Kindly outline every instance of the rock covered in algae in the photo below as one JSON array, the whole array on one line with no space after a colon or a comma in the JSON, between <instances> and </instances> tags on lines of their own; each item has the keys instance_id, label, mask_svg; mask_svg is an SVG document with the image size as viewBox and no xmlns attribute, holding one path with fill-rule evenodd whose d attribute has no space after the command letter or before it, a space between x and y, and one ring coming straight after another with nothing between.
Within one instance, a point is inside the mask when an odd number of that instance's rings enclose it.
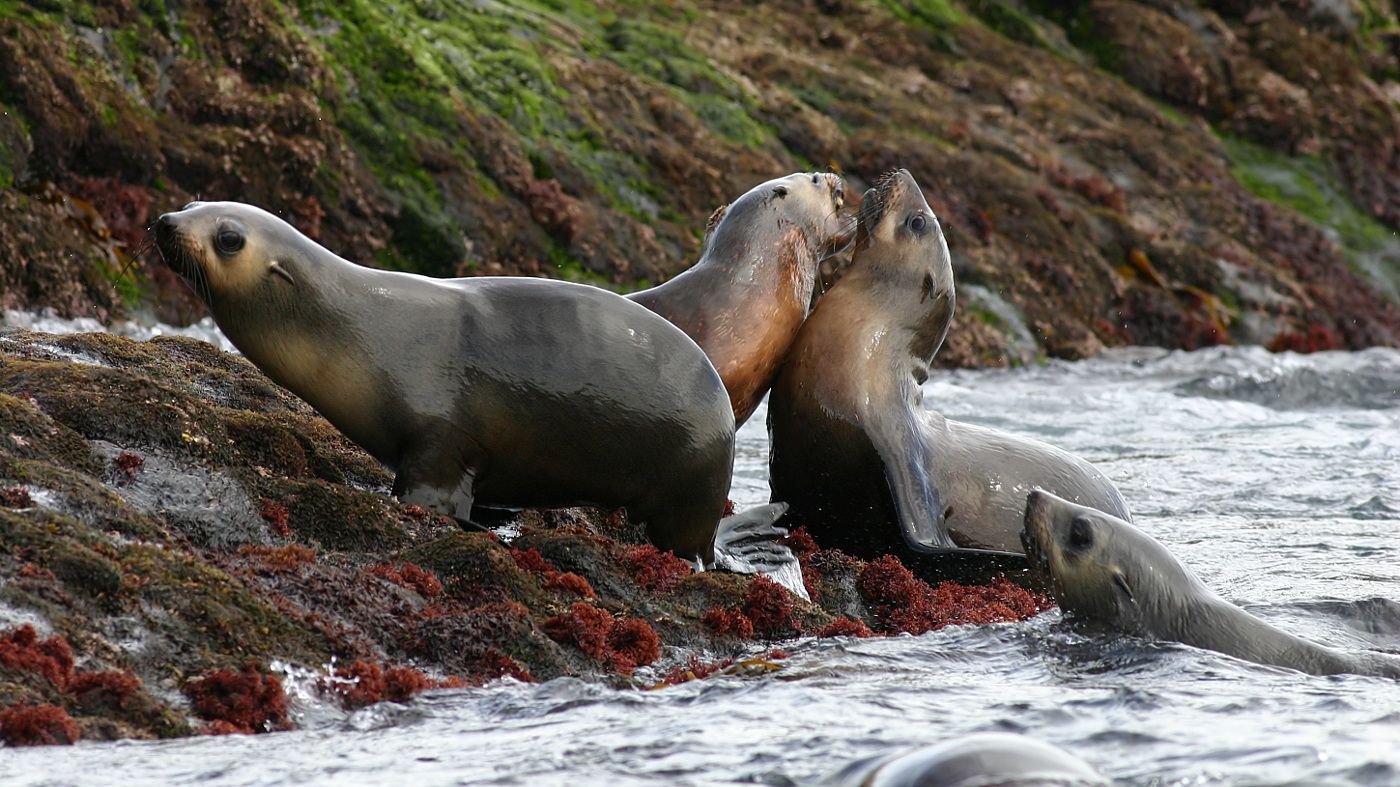
<instances>
[{"instance_id":1,"label":"rock covered in algae","mask_svg":"<svg viewBox=\"0 0 1400 787\"><path fill-rule=\"evenodd\" d=\"M322 694L349 708L381 700L404 700L421 690L478 685L499 678L534 681L565 675L654 683L653 668L673 682L752 651L758 640L929 630L950 623L1019 619L1044 608L1044 599L1010 585L978 589L927 585L891 559L869 563L819 547L799 532L792 539L816 604L796 599L765 578L692 570L688 563L652 547L623 513L571 509L520 513L509 544L495 533L463 531L455 522L390 497L391 475L300 401L269 382L245 360L184 337L136 341L104 334L0 333L0 622L0 738L12 745L71 742L75 740L277 731L295 723L276 663L323 670Z\"/></svg>"}]
</instances>

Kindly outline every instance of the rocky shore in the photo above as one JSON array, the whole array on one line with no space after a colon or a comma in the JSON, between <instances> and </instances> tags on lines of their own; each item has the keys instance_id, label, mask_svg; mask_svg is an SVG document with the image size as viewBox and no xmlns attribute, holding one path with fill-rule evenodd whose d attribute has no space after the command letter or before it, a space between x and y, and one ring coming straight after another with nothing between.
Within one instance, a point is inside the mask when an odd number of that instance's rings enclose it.
<instances>
[{"instance_id":1,"label":"rocky shore","mask_svg":"<svg viewBox=\"0 0 1400 787\"><path fill-rule=\"evenodd\" d=\"M852 196L887 168L906 167L921 182L950 239L960 304L941 365L994 366L1090 356L1107 346L1141 343L1182 349L1237 342L1302 352L1400 343L1400 21L1388 4L1365 2L907 0L402 2L168 3L159 0L0 2L0 309L49 309L63 317L193 323L204 310L153 253L145 229L158 214L196 198L242 200L272 209L341 255L367 264L439 275L519 274L568 278L622 290L658 283L695 259L707 215L758 182L799 169L842 171ZM242 359L193 339L11 331L0 333L0 737L7 745L281 730L297 719L283 677L314 673L321 697L349 708L430 689L575 675L657 688L724 670L781 668L780 643L804 636L867 636L1027 618L1048 602L1006 579L975 587L942 582L890 557L868 563L792 535L814 603L796 601L766 580L692 569L653 547L621 514L576 510L526 513L503 533L473 532L390 497L387 471Z\"/></svg>"},{"instance_id":2,"label":"rocky shore","mask_svg":"<svg viewBox=\"0 0 1400 787\"><path fill-rule=\"evenodd\" d=\"M390 475L301 402L270 383L246 361L191 338L160 338L142 342L106 334L0 333L0 691L0 739L11 744L283 730L294 720L277 668L319 671L323 697L353 708L381 700L403 700L424 689L474 685L504 677L532 682L569 674L657 687L733 668L776 668L769 643L804 636L862 636L1022 619L1047 608L1047 599L1004 580L976 587L922 581L892 557L868 563L792 536L814 604L797 600L769 580L718 572L694 573L687 563L653 548L622 514L580 510L525 513L503 532L471 532L389 496Z\"/></svg>"}]
</instances>

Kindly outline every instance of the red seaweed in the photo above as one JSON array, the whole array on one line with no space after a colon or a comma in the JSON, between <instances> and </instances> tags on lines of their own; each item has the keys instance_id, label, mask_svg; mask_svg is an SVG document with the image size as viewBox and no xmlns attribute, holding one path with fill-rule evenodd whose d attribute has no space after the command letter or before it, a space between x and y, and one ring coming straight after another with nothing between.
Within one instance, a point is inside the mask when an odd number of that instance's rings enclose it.
<instances>
[{"instance_id":1,"label":"red seaweed","mask_svg":"<svg viewBox=\"0 0 1400 787\"><path fill-rule=\"evenodd\" d=\"M65 745L71 745L81 738L80 728L64 709L53 705L44 704L35 706L15 705L0 710L0 739L8 746Z\"/></svg>"}]
</instances>

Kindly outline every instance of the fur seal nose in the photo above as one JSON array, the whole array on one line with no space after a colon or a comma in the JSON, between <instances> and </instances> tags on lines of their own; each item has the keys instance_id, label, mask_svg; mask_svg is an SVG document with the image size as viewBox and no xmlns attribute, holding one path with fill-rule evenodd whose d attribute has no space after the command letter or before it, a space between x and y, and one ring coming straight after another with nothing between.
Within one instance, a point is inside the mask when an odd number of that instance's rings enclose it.
<instances>
[{"instance_id":1,"label":"fur seal nose","mask_svg":"<svg viewBox=\"0 0 1400 787\"><path fill-rule=\"evenodd\" d=\"M1037 488L1030 491L1027 496L1026 503L1026 511L1028 514L1045 503L1047 496L1043 490Z\"/></svg>"},{"instance_id":2,"label":"fur seal nose","mask_svg":"<svg viewBox=\"0 0 1400 787\"><path fill-rule=\"evenodd\" d=\"M154 230L158 243L167 243L176 236L177 225L177 220L174 213L165 213L160 216L155 223Z\"/></svg>"}]
</instances>

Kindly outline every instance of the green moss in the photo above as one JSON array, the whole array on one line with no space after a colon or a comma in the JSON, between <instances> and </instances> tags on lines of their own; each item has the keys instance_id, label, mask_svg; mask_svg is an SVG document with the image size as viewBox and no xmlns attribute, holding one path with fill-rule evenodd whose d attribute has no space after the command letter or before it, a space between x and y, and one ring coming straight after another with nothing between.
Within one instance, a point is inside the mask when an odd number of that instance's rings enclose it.
<instances>
[{"instance_id":1,"label":"green moss","mask_svg":"<svg viewBox=\"0 0 1400 787\"><path fill-rule=\"evenodd\" d=\"M108 269L108 277L111 281L114 289L122 302L128 309L134 308L142 300L146 293L147 283L142 274L139 266L128 266L124 265L116 270Z\"/></svg>"},{"instance_id":2,"label":"green moss","mask_svg":"<svg viewBox=\"0 0 1400 787\"><path fill-rule=\"evenodd\" d=\"M986 309L974 307L971 311L972 315L980 322L986 325L996 328L1000 328L1005 324L997 315L991 311Z\"/></svg>"},{"instance_id":3,"label":"green moss","mask_svg":"<svg viewBox=\"0 0 1400 787\"><path fill-rule=\"evenodd\" d=\"M615 19L603 26L603 42L607 47L596 51L632 73L646 76L671 86L673 95L684 104L713 132L726 140L753 147L763 147L775 139L771 129L753 119L758 100L737 82L721 72L705 57L685 44L683 37L670 28L628 16Z\"/></svg>"},{"instance_id":4,"label":"green moss","mask_svg":"<svg viewBox=\"0 0 1400 787\"><path fill-rule=\"evenodd\" d=\"M1046 38L1035 21L1026 13L1007 0L968 0L968 6L981 22L991 29L1011 40L1053 51L1055 49Z\"/></svg>"},{"instance_id":5,"label":"green moss","mask_svg":"<svg viewBox=\"0 0 1400 787\"><path fill-rule=\"evenodd\" d=\"M607 289L615 289L615 285L604 276L584 266L582 262L575 258L564 248L551 240L548 252L548 257L557 277L569 281L589 284Z\"/></svg>"},{"instance_id":6,"label":"green moss","mask_svg":"<svg viewBox=\"0 0 1400 787\"><path fill-rule=\"evenodd\" d=\"M1323 161L1315 157L1289 157L1237 138L1221 137L1231 158L1231 171L1236 180L1254 195L1289 209L1310 220L1333 236L1352 265L1394 300L1400 301L1400 238L1394 230L1380 223L1354 204Z\"/></svg>"},{"instance_id":7,"label":"green moss","mask_svg":"<svg viewBox=\"0 0 1400 787\"><path fill-rule=\"evenodd\" d=\"M390 499L385 495L332 485L322 481L281 481L273 485L276 497L289 509L291 529L304 539L327 549L342 550L390 549L406 544L408 537L390 506Z\"/></svg>"},{"instance_id":8,"label":"green moss","mask_svg":"<svg viewBox=\"0 0 1400 787\"><path fill-rule=\"evenodd\" d=\"M899 19L904 22L937 30L946 30L968 23L968 17L948 0L880 0L880 4L887 8Z\"/></svg>"}]
</instances>

